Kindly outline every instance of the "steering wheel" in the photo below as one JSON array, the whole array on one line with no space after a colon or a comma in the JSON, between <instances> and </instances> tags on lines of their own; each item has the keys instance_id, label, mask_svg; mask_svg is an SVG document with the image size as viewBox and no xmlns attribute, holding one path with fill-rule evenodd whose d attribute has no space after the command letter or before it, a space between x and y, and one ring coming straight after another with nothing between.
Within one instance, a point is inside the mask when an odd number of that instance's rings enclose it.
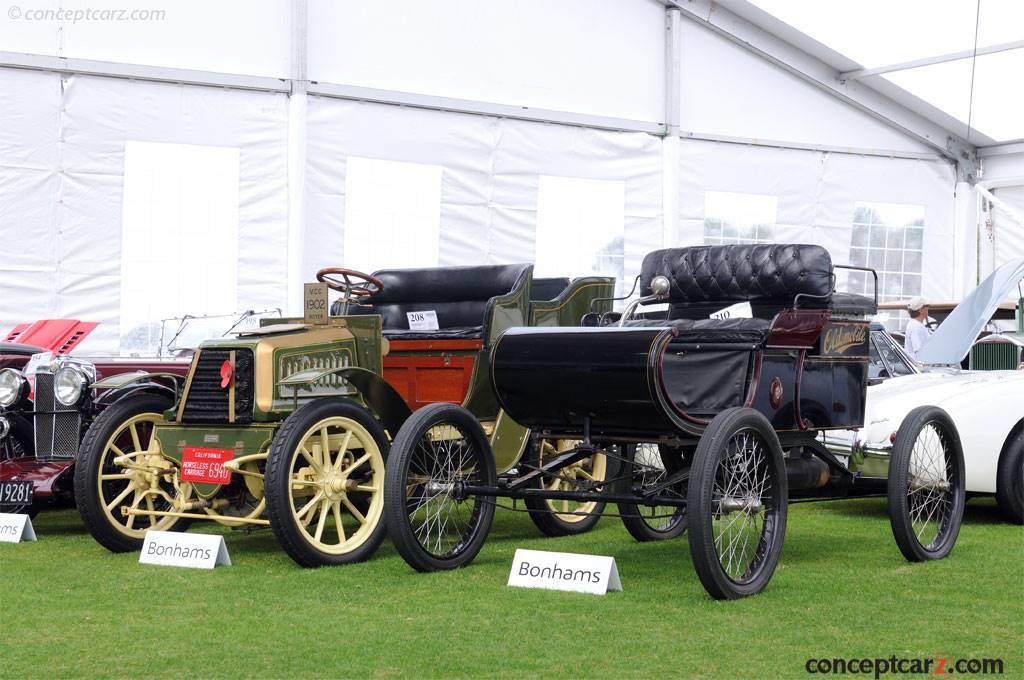
<instances>
[{"instance_id":1,"label":"steering wheel","mask_svg":"<svg viewBox=\"0 0 1024 680\"><path fill-rule=\"evenodd\" d=\"M363 298L383 292L384 288L383 282L374 276L351 269L336 267L320 269L316 274L317 281L324 283L331 289L342 293L347 301L350 298Z\"/></svg>"}]
</instances>

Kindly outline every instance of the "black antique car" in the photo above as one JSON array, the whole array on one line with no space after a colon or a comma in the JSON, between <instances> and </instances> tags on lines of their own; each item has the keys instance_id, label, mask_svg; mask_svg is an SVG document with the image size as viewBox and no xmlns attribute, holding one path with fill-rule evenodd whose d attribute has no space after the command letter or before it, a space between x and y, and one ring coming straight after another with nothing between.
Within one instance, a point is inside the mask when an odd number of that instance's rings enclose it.
<instances>
[{"instance_id":1,"label":"black antique car","mask_svg":"<svg viewBox=\"0 0 1024 680\"><path fill-rule=\"evenodd\" d=\"M487 437L470 410L448 404L423 407L404 424L392 444L385 480L385 511L391 537L407 562L419 571L457 568L474 559L488 532L498 497L618 503L620 512L636 525L641 507L688 515L690 551L703 586L714 598L729 599L758 593L766 587L778 562L785 532L788 500L886 494L896 542L908 560L918 561L946 556L956 541L964 502L963 456L955 426L939 408L918 408L897 434L887 478L867 478L850 471L815 438L822 431L862 427L868 378L869 316L875 312L877 299L835 292L835 271L827 250L814 245L751 245L672 248L649 253L641 268L641 299L610 325L576 328L513 328L500 335L486 360L494 394L505 415L547 439L577 442L537 466L523 466L499 478ZM562 475L561 471L598 452L619 462L618 477L597 481ZM656 302L668 306L662 313L633 314ZM572 483L554 487L536 482L552 476Z\"/></svg>"}]
</instances>

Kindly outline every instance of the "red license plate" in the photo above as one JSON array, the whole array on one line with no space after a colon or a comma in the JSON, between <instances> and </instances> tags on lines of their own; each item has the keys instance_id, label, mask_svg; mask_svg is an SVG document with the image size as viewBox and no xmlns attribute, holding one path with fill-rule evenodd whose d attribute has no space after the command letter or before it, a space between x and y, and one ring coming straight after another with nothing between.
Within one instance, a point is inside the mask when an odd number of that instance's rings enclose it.
<instances>
[{"instance_id":1,"label":"red license plate","mask_svg":"<svg viewBox=\"0 0 1024 680\"><path fill-rule=\"evenodd\" d=\"M223 467L223 463L232 460L235 452L231 449L199 447L184 447L181 470L181 479L185 481L223 485L231 482L231 472Z\"/></svg>"}]
</instances>

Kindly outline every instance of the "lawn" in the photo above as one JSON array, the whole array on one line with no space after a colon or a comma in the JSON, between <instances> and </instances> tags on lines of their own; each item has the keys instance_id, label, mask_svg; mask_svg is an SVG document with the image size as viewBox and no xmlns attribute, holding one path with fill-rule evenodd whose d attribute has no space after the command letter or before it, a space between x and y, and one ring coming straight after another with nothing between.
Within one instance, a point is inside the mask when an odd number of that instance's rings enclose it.
<instances>
[{"instance_id":1,"label":"lawn","mask_svg":"<svg viewBox=\"0 0 1024 680\"><path fill-rule=\"evenodd\" d=\"M685 538L654 544L633 543L616 518L604 518L590 535L559 539L541 539L526 514L499 512L488 542L474 563L464 570L424 575L412 572L388 542L370 562L341 568L302 570L280 551L269 531L248 534L207 526L202 531L224 531L234 566L207 571L138 565L137 554L112 555L95 543L71 510L37 516L38 543L0 544L0 613L5 627L0 643L0 675L6 678L53 677L635 677L809 677L803 667L811 657L1002 657L1007 677L1024 676L1024 528L1002 524L990 500L969 502L959 542L949 559L923 564L905 563L893 541L882 499L792 505L782 562L765 594L733 603L709 600L693 571ZM615 555L625 591L602 596L508 588L505 584L516 547Z\"/></svg>"}]
</instances>

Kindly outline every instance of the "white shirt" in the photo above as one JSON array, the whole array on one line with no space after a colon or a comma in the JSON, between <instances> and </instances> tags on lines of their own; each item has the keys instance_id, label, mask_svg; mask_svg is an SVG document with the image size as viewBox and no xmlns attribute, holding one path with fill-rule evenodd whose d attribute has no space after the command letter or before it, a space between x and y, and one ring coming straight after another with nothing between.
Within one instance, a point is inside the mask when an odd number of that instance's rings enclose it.
<instances>
[{"instance_id":1,"label":"white shirt","mask_svg":"<svg viewBox=\"0 0 1024 680\"><path fill-rule=\"evenodd\" d=\"M904 347L910 357L916 360L918 352L920 351L931 335L931 330L919 321L915 319L911 319L908 323L906 329Z\"/></svg>"}]
</instances>

